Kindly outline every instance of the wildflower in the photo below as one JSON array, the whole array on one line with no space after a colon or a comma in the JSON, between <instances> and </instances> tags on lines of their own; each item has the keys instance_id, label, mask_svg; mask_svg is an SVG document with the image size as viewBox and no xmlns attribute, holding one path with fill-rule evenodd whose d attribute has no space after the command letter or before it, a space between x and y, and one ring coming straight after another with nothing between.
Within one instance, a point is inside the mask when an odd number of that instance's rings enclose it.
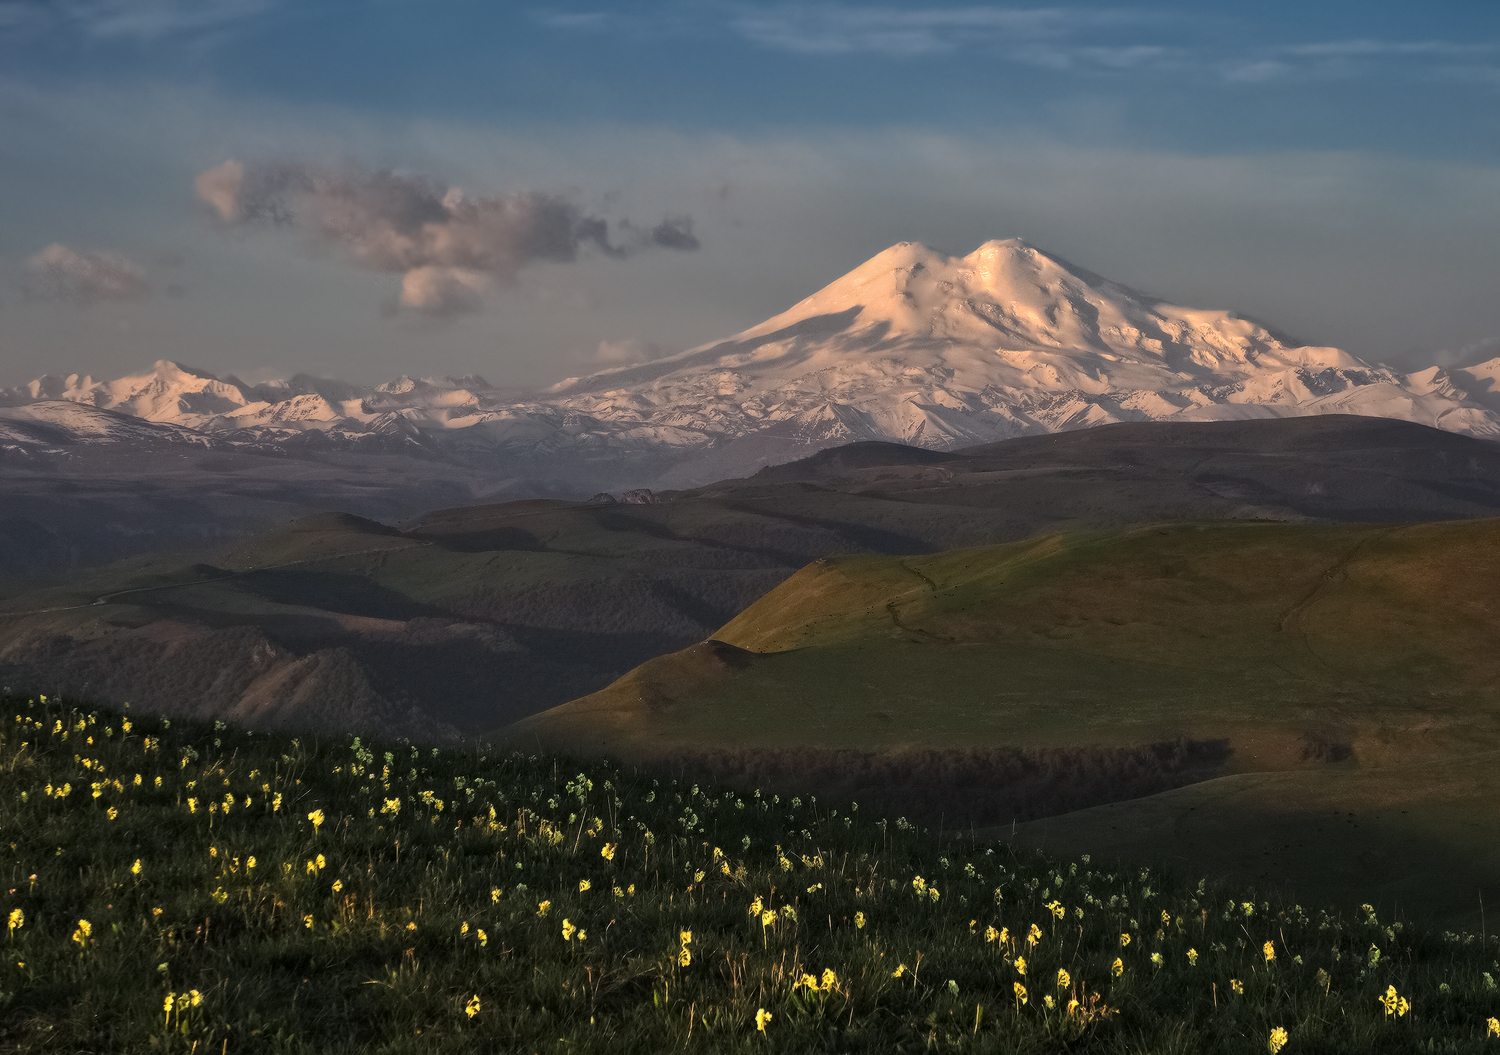
<instances>
[{"instance_id":1,"label":"wildflower","mask_svg":"<svg viewBox=\"0 0 1500 1055\"><path fill-rule=\"evenodd\" d=\"M342 890L343 886L341 879L336 879L331 888L333 893L337 894Z\"/></svg>"},{"instance_id":2,"label":"wildflower","mask_svg":"<svg viewBox=\"0 0 1500 1055\"><path fill-rule=\"evenodd\" d=\"M282 799L282 794L278 792L274 794L272 803L273 807L273 812L279 811Z\"/></svg>"},{"instance_id":3,"label":"wildflower","mask_svg":"<svg viewBox=\"0 0 1500 1055\"><path fill-rule=\"evenodd\" d=\"M613 897L620 898L625 897L625 891L616 883L612 888Z\"/></svg>"},{"instance_id":4,"label":"wildflower","mask_svg":"<svg viewBox=\"0 0 1500 1055\"><path fill-rule=\"evenodd\" d=\"M1080 1001L1075 998L1069 1000L1066 1011L1071 1016L1080 1006Z\"/></svg>"},{"instance_id":5,"label":"wildflower","mask_svg":"<svg viewBox=\"0 0 1500 1055\"><path fill-rule=\"evenodd\" d=\"M937 887L930 887L928 890L928 896L933 903L937 903L940 898L940 893Z\"/></svg>"},{"instance_id":6,"label":"wildflower","mask_svg":"<svg viewBox=\"0 0 1500 1055\"><path fill-rule=\"evenodd\" d=\"M1500 1038L1500 1019L1492 1017L1487 1020L1487 1032L1486 1036L1489 1038Z\"/></svg>"},{"instance_id":7,"label":"wildflower","mask_svg":"<svg viewBox=\"0 0 1500 1055\"><path fill-rule=\"evenodd\" d=\"M762 1008L757 1011L756 1018L756 1025L759 1032L765 1033L767 1024L773 1019L774 1015Z\"/></svg>"},{"instance_id":8,"label":"wildflower","mask_svg":"<svg viewBox=\"0 0 1500 1055\"><path fill-rule=\"evenodd\" d=\"M892 978L899 978L903 977L907 969L903 962L903 964L898 964L898 967L892 973Z\"/></svg>"},{"instance_id":9,"label":"wildflower","mask_svg":"<svg viewBox=\"0 0 1500 1055\"><path fill-rule=\"evenodd\" d=\"M1019 1004L1026 1004L1028 1001L1028 995L1025 987L1021 982L1016 982L1013 987L1016 999Z\"/></svg>"},{"instance_id":10,"label":"wildflower","mask_svg":"<svg viewBox=\"0 0 1500 1055\"><path fill-rule=\"evenodd\" d=\"M70 939L76 943L81 947L85 947L91 936L92 930L91 924L85 919L80 919Z\"/></svg>"},{"instance_id":11,"label":"wildflower","mask_svg":"<svg viewBox=\"0 0 1500 1055\"><path fill-rule=\"evenodd\" d=\"M195 797L189 797L187 801L189 807L190 813L196 813L198 801Z\"/></svg>"},{"instance_id":12,"label":"wildflower","mask_svg":"<svg viewBox=\"0 0 1500 1055\"><path fill-rule=\"evenodd\" d=\"M617 844L613 843L606 843L601 850L601 856L608 861L612 861L615 855Z\"/></svg>"},{"instance_id":13,"label":"wildflower","mask_svg":"<svg viewBox=\"0 0 1500 1055\"><path fill-rule=\"evenodd\" d=\"M312 822L316 832L324 822L325 818L324 813L321 809L316 809L307 814L307 818Z\"/></svg>"},{"instance_id":14,"label":"wildflower","mask_svg":"<svg viewBox=\"0 0 1500 1055\"><path fill-rule=\"evenodd\" d=\"M1269 964L1275 960L1275 949L1272 942L1268 941L1264 943L1262 951L1265 961Z\"/></svg>"},{"instance_id":15,"label":"wildflower","mask_svg":"<svg viewBox=\"0 0 1500 1055\"><path fill-rule=\"evenodd\" d=\"M1013 965L1019 975L1025 976L1027 964L1024 957L1018 957L1014 960Z\"/></svg>"},{"instance_id":16,"label":"wildflower","mask_svg":"<svg viewBox=\"0 0 1500 1055\"><path fill-rule=\"evenodd\" d=\"M690 965L691 961L691 951L684 945L680 950L678 956L678 961L681 966L686 967Z\"/></svg>"},{"instance_id":17,"label":"wildflower","mask_svg":"<svg viewBox=\"0 0 1500 1055\"><path fill-rule=\"evenodd\" d=\"M247 869L254 869L257 865L257 860L255 856L251 855L246 862Z\"/></svg>"},{"instance_id":18,"label":"wildflower","mask_svg":"<svg viewBox=\"0 0 1500 1055\"><path fill-rule=\"evenodd\" d=\"M837 980L836 973L831 969L825 969L822 974L819 988L823 991L827 991L835 987Z\"/></svg>"},{"instance_id":19,"label":"wildflower","mask_svg":"<svg viewBox=\"0 0 1500 1055\"><path fill-rule=\"evenodd\" d=\"M987 927L984 936L987 943L997 942L999 939L999 932L992 925Z\"/></svg>"},{"instance_id":20,"label":"wildflower","mask_svg":"<svg viewBox=\"0 0 1500 1055\"><path fill-rule=\"evenodd\" d=\"M415 932L417 929L417 925L413 922L408 922L405 929L409 932Z\"/></svg>"},{"instance_id":21,"label":"wildflower","mask_svg":"<svg viewBox=\"0 0 1500 1055\"><path fill-rule=\"evenodd\" d=\"M118 809L114 807L109 807L106 812L107 818L112 821L118 818Z\"/></svg>"},{"instance_id":22,"label":"wildflower","mask_svg":"<svg viewBox=\"0 0 1500 1055\"><path fill-rule=\"evenodd\" d=\"M1041 940L1041 932L1039 928L1036 924L1032 924L1027 937L1027 945L1034 948Z\"/></svg>"},{"instance_id":23,"label":"wildflower","mask_svg":"<svg viewBox=\"0 0 1500 1055\"><path fill-rule=\"evenodd\" d=\"M481 1005L481 1001L478 995L474 995L467 1003L465 1009L465 1013L468 1018L472 1019L479 1014L482 1009Z\"/></svg>"},{"instance_id":24,"label":"wildflower","mask_svg":"<svg viewBox=\"0 0 1500 1055\"><path fill-rule=\"evenodd\" d=\"M1286 1044L1288 1040L1288 1035L1286 1030L1281 1027L1276 1027L1271 1032L1268 1039L1268 1049L1271 1055L1277 1055Z\"/></svg>"},{"instance_id":25,"label":"wildflower","mask_svg":"<svg viewBox=\"0 0 1500 1055\"><path fill-rule=\"evenodd\" d=\"M132 865L130 870L132 875L139 876L142 871L142 863L140 859L136 859Z\"/></svg>"},{"instance_id":26,"label":"wildflower","mask_svg":"<svg viewBox=\"0 0 1500 1055\"><path fill-rule=\"evenodd\" d=\"M577 929L566 917L563 921L561 930L564 941L571 941Z\"/></svg>"},{"instance_id":27,"label":"wildflower","mask_svg":"<svg viewBox=\"0 0 1500 1055\"><path fill-rule=\"evenodd\" d=\"M580 893L585 892L591 889L591 882L587 879L579 880L579 884L578 888Z\"/></svg>"},{"instance_id":28,"label":"wildflower","mask_svg":"<svg viewBox=\"0 0 1500 1055\"><path fill-rule=\"evenodd\" d=\"M763 904L761 897L757 896L748 908L748 915L753 917L758 915L762 912Z\"/></svg>"},{"instance_id":29,"label":"wildflower","mask_svg":"<svg viewBox=\"0 0 1500 1055\"><path fill-rule=\"evenodd\" d=\"M1240 980L1231 978L1230 983L1231 990L1237 995L1243 995L1244 991L1243 983Z\"/></svg>"},{"instance_id":30,"label":"wildflower","mask_svg":"<svg viewBox=\"0 0 1500 1055\"><path fill-rule=\"evenodd\" d=\"M13 932L25 925L25 916L23 910L19 908L15 908L9 913L8 927L8 931Z\"/></svg>"},{"instance_id":31,"label":"wildflower","mask_svg":"<svg viewBox=\"0 0 1500 1055\"><path fill-rule=\"evenodd\" d=\"M537 914L538 917L545 917L550 909L551 904L550 900L544 900L539 902Z\"/></svg>"},{"instance_id":32,"label":"wildflower","mask_svg":"<svg viewBox=\"0 0 1500 1055\"><path fill-rule=\"evenodd\" d=\"M312 929L314 922L312 915L304 915L302 918L304 925L307 929Z\"/></svg>"},{"instance_id":33,"label":"wildflower","mask_svg":"<svg viewBox=\"0 0 1500 1055\"><path fill-rule=\"evenodd\" d=\"M1128 932L1120 934L1120 943L1122 948L1130 946L1131 940L1131 936Z\"/></svg>"},{"instance_id":34,"label":"wildflower","mask_svg":"<svg viewBox=\"0 0 1500 1055\"><path fill-rule=\"evenodd\" d=\"M794 921L797 919L797 914L794 906L789 904L782 907L781 914L784 918Z\"/></svg>"},{"instance_id":35,"label":"wildflower","mask_svg":"<svg viewBox=\"0 0 1500 1055\"><path fill-rule=\"evenodd\" d=\"M692 943L692 934L691 930L682 930L680 933L680 943L684 946Z\"/></svg>"},{"instance_id":36,"label":"wildflower","mask_svg":"<svg viewBox=\"0 0 1500 1055\"><path fill-rule=\"evenodd\" d=\"M776 914L772 910L766 909L761 914L761 920L763 928L768 927L776 920Z\"/></svg>"},{"instance_id":37,"label":"wildflower","mask_svg":"<svg viewBox=\"0 0 1500 1055\"><path fill-rule=\"evenodd\" d=\"M1054 900L1045 906L1051 913L1055 919L1061 919L1065 916L1066 911L1059 901Z\"/></svg>"},{"instance_id":38,"label":"wildflower","mask_svg":"<svg viewBox=\"0 0 1500 1055\"><path fill-rule=\"evenodd\" d=\"M476 935L478 943L481 947L487 946L487 933L481 928L476 928Z\"/></svg>"},{"instance_id":39,"label":"wildflower","mask_svg":"<svg viewBox=\"0 0 1500 1055\"><path fill-rule=\"evenodd\" d=\"M462 921L460 929L460 936L466 936L470 928L468 921Z\"/></svg>"},{"instance_id":40,"label":"wildflower","mask_svg":"<svg viewBox=\"0 0 1500 1055\"><path fill-rule=\"evenodd\" d=\"M1117 957L1113 963L1111 969L1112 975L1117 978L1123 976L1124 966L1122 959Z\"/></svg>"},{"instance_id":41,"label":"wildflower","mask_svg":"<svg viewBox=\"0 0 1500 1055\"><path fill-rule=\"evenodd\" d=\"M326 860L323 854L318 854L316 858L316 868L320 871L326 867Z\"/></svg>"},{"instance_id":42,"label":"wildflower","mask_svg":"<svg viewBox=\"0 0 1500 1055\"><path fill-rule=\"evenodd\" d=\"M1186 955L1190 966L1195 967L1199 955L1195 948L1190 948Z\"/></svg>"},{"instance_id":43,"label":"wildflower","mask_svg":"<svg viewBox=\"0 0 1500 1055\"><path fill-rule=\"evenodd\" d=\"M399 814L400 810L400 798L394 798L384 799L381 814Z\"/></svg>"},{"instance_id":44,"label":"wildflower","mask_svg":"<svg viewBox=\"0 0 1500 1055\"><path fill-rule=\"evenodd\" d=\"M926 884L924 879L920 876L916 876L912 882L912 886L915 892L920 896L924 895L926 891Z\"/></svg>"},{"instance_id":45,"label":"wildflower","mask_svg":"<svg viewBox=\"0 0 1500 1055\"><path fill-rule=\"evenodd\" d=\"M816 992L819 988L817 978L810 974L804 973L793 988L802 987Z\"/></svg>"},{"instance_id":46,"label":"wildflower","mask_svg":"<svg viewBox=\"0 0 1500 1055\"><path fill-rule=\"evenodd\" d=\"M498 886L491 889L490 893L492 904L498 904L501 897L501 890Z\"/></svg>"},{"instance_id":47,"label":"wildflower","mask_svg":"<svg viewBox=\"0 0 1500 1055\"><path fill-rule=\"evenodd\" d=\"M1069 973L1063 969L1059 969L1057 976L1057 987L1061 989L1067 989L1071 983L1071 979Z\"/></svg>"}]
</instances>

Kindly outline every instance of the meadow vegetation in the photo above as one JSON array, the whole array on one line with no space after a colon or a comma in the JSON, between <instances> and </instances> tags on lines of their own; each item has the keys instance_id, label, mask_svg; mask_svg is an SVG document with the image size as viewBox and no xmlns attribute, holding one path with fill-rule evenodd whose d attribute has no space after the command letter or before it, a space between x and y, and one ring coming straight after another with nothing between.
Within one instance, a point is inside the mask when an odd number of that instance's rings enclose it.
<instances>
[{"instance_id":1,"label":"meadow vegetation","mask_svg":"<svg viewBox=\"0 0 1500 1055\"><path fill-rule=\"evenodd\" d=\"M0 1046L11 1051L307 1052L608 1051L1323 1052L1500 1051L1500 942L1489 935L1430 932L1366 909L1350 915L1275 900L1255 891L1080 857L1065 861L973 839L954 839L850 803L693 784L656 771L554 757L285 736L5 696L0 741L0 830L7 845L0 909L8 923L0 969Z\"/></svg>"}]
</instances>

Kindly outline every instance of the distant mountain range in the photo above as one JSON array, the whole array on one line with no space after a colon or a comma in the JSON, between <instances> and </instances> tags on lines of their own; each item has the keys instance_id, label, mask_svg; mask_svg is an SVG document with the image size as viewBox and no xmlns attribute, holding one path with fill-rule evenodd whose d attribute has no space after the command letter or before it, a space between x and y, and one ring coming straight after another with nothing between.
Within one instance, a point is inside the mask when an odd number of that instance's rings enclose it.
<instances>
[{"instance_id":1,"label":"distant mountain range","mask_svg":"<svg viewBox=\"0 0 1500 1055\"><path fill-rule=\"evenodd\" d=\"M15 461L120 444L285 452L339 450L397 453L467 465L505 466L508 474L567 489L694 486L857 440L886 440L943 450L1009 438L1125 421L1229 419L1341 413L1396 418L1477 436L1500 436L1500 358L1465 369L1435 367L1403 374L1335 348L1307 346L1232 312L1175 306L1071 265L1017 239L990 241L963 258L950 257L913 242L894 245L789 310L736 336L649 363L606 370L532 393L494 387L478 376L437 379L404 377L372 388L305 376L254 385L161 360L149 373L109 381L48 375L0 394L0 456Z\"/></svg>"}]
</instances>

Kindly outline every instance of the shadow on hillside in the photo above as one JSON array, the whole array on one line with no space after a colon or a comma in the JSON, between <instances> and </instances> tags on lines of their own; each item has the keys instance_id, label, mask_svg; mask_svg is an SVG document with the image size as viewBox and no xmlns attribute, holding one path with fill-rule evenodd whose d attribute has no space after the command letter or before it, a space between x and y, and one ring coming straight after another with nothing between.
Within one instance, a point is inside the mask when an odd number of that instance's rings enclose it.
<instances>
[{"instance_id":1,"label":"shadow on hillside","mask_svg":"<svg viewBox=\"0 0 1500 1055\"><path fill-rule=\"evenodd\" d=\"M1181 740L1127 748L1100 747L1028 749L1006 748L951 750L912 749L871 752L848 749L769 749L717 750L674 756L670 764L685 776L720 782L746 790L769 788L788 794L812 794L858 802L864 808L892 816L903 815L926 824L956 829L1024 821L1150 795L1220 775L1232 752L1228 740Z\"/></svg>"}]
</instances>

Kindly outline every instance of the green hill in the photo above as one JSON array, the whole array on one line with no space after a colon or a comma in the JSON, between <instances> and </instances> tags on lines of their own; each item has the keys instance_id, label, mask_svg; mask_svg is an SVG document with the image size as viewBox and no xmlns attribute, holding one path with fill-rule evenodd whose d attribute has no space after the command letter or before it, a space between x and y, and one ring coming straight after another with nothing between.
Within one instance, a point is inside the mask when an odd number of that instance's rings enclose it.
<instances>
[{"instance_id":1,"label":"green hill","mask_svg":"<svg viewBox=\"0 0 1500 1055\"><path fill-rule=\"evenodd\" d=\"M507 740L638 759L669 760L731 780L777 779L812 792L853 794L891 806L914 803L951 826L1028 824L1017 835L1076 853L1100 846L1147 860L1177 856L1197 866L1253 878L1279 877L1307 896L1399 900L1408 910L1478 915L1480 891L1500 898L1500 651L1500 521L1399 526L1199 523L1044 536L1026 542L905 558L857 556L817 561L724 625L712 642L646 663L607 688L508 728Z\"/></svg>"},{"instance_id":2,"label":"green hill","mask_svg":"<svg viewBox=\"0 0 1500 1055\"><path fill-rule=\"evenodd\" d=\"M851 804L685 783L667 775L549 756L488 755L344 738L318 741L0 696L0 825L10 849L0 862L0 1049L20 1053L107 1051L182 1053L733 1052L1257 1053L1490 1052L1500 1031L1500 940L1485 934L1438 934L1369 907L1345 915L1187 876L1052 858L989 841L945 838Z\"/></svg>"}]
</instances>

